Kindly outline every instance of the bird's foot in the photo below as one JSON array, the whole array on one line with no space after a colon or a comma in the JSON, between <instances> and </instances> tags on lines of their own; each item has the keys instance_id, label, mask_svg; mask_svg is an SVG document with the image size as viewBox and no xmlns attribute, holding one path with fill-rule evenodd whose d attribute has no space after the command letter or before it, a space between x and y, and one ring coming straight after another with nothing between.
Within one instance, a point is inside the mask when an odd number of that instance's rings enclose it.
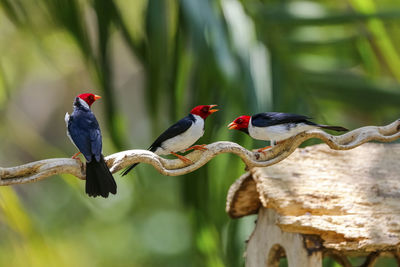
<instances>
[{"instance_id":1,"label":"bird's foot","mask_svg":"<svg viewBox=\"0 0 400 267\"><path fill-rule=\"evenodd\" d=\"M81 159L77 157L82 153L80 152L78 152L76 153L70 158L75 159L76 159L80 160Z\"/></svg>"},{"instance_id":2,"label":"bird's foot","mask_svg":"<svg viewBox=\"0 0 400 267\"><path fill-rule=\"evenodd\" d=\"M79 162L79 163L82 169L83 167L83 163L81 159L81 158L78 157L81 152L79 152L75 154L70 158L74 159ZM78 177L78 179L82 180L86 180L86 176L82 176L84 177Z\"/></svg>"},{"instance_id":3,"label":"bird's foot","mask_svg":"<svg viewBox=\"0 0 400 267\"><path fill-rule=\"evenodd\" d=\"M71 158L77 160L82 167L83 163L80 158L81 157L78 157L81 153L82 152L78 152L71 157ZM81 179L84 180L86 179Z\"/></svg>"},{"instance_id":4,"label":"bird's foot","mask_svg":"<svg viewBox=\"0 0 400 267\"><path fill-rule=\"evenodd\" d=\"M185 151L194 150L198 150L202 151L209 150L206 148L206 144L201 144L203 145L195 145L189 148L185 149Z\"/></svg>"},{"instance_id":5,"label":"bird's foot","mask_svg":"<svg viewBox=\"0 0 400 267\"><path fill-rule=\"evenodd\" d=\"M193 162L189 159L183 156L173 152L170 153L175 156L185 163L188 164L192 164Z\"/></svg>"},{"instance_id":6,"label":"bird's foot","mask_svg":"<svg viewBox=\"0 0 400 267\"><path fill-rule=\"evenodd\" d=\"M267 152L264 150L266 150L272 147L273 146L268 146L261 148L256 151L262 153Z\"/></svg>"}]
</instances>

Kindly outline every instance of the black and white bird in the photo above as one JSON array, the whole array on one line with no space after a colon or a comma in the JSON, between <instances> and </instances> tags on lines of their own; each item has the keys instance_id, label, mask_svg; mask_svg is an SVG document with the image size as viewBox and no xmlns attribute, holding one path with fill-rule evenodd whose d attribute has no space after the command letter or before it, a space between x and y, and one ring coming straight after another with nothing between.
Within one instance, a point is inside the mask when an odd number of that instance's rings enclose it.
<instances>
[{"instance_id":1,"label":"black and white bird","mask_svg":"<svg viewBox=\"0 0 400 267\"><path fill-rule=\"evenodd\" d=\"M67 126L67 133L73 144L77 147L80 152L76 153L72 158L76 158L81 152L86 160L86 188L85 190L88 195L93 197L100 196L107 198L109 193L116 194L117 186L115 181L111 173L104 160L102 153L102 138L100 129L96 118L90 108L93 103L102 97L89 93L81 94L76 97L73 104L73 111L70 116L67 112L64 118Z\"/></svg>"},{"instance_id":2,"label":"black and white bird","mask_svg":"<svg viewBox=\"0 0 400 267\"><path fill-rule=\"evenodd\" d=\"M274 112L267 112L263 113L259 113L252 116L248 116L244 115L237 118L231 123L228 125L229 129L233 129L243 131L255 139L260 140L270 141L272 146L277 143L303 132L317 128L319 128L337 131L349 131L345 127L337 126L321 125L308 120L311 118L302 115ZM260 152L270 147L268 146L257 150Z\"/></svg>"},{"instance_id":3,"label":"black and white bird","mask_svg":"<svg viewBox=\"0 0 400 267\"><path fill-rule=\"evenodd\" d=\"M200 105L193 108L189 114L171 126L158 137L151 145L148 149L158 155L163 155L172 154L184 162L191 163L189 159L175 152L183 152L192 149L201 150L205 150L205 145L198 145L192 146L199 138L203 136L204 132L205 119L210 115L219 110L213 108L218 105ZM139 163L135 163L123 171L122 176L128 174Z\"/></svg>"}]
</instances>

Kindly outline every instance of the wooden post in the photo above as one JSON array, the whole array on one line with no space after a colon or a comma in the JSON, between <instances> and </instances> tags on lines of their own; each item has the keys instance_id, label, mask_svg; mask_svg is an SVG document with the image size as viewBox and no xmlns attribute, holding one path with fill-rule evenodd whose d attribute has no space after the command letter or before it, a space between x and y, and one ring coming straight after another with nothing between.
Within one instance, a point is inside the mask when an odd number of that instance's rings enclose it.
<instances>
[{"instance_id":1,"label":"wooden post","mask_svg":"<svg viewBox=\"0 0 400 267\"><path fill-rule=\"evenodd\" d=\"M306 237L300 234L284 232L276 225L277 214L274 210L262 208L260 210L258 220L254 231L251 236L247 246L246 257L246 266L251 267L278 267L280 258L285 257L287 258L289 266L308 267L318 267L322 266L322 251L320 250L311 248L308 250L306 246Z\"/></svg>"}]
</instances>

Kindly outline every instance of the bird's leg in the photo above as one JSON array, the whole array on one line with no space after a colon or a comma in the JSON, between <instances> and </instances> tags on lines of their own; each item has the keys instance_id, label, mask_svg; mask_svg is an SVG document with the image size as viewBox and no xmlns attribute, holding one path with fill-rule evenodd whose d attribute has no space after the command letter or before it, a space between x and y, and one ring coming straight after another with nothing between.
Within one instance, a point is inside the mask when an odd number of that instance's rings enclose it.
<instances>
[{"instance_id":1,"label":"bird's leg","mask_svg":"<svg viewBox=\"0 0 400 267\"><path fill-rule=\"evenodd\" d=\"M272 146L271 144L272 148L273 147L277 145L279 145L285 142L287 140L285 139L286 140L276 141L271 141Z\"/></svg>"},{"instance_id":2,"label":"bird's leg","mask_svg":"<svg viewBox=\"0 0 400 267\"><path fill-rule=\"evenodd\" d=\"M174 152L171 152L171 154L177 157L182 161L185 163L190 164L192 164L192 161L189 159L185 157Z\"/></svg>"},{"instance_id":3,"label":"bird's leg","mask_svg":"<svg viewBox=\"0 0 400 267\"><path fill-rule=\"evenodd\" d=\"M78 157L81 153L82 152L78 152L71 157L71 158L77 160L82 167L82 165L83 163L79 157ZM85 180L86 180L86 176L85 178L80 178L78 179Z\"/></svg>"},{"instance_id":4,"label":"bird's leg","mask_svg":"<svg viewBox=\"0 0 400 267\"><path fill-rule=\"evenodd\" d=\"M208 150L205 146L207 145L205 144L201 145L195 145L184 150L187 151L194 149L192 150L199 150L203 151Z\"/></svg>"},{"instance_id":5,"label":"bird's leg","mask_svg":"<svg viewBox=\"0 0 400 267\"><path fill-rule=\"evenodd\" d=\"M258 149L257 152L262 152L262 153L266 152L264 150L271 148L278 144L285 142L283 141L277 141L279 142L272 140L270 142L270 146L268 146Z\"/></svg>"},{"instance_id":6,"label":"bird's leg","mask_svg":"<svg viewBox=\"0 0 400 267\"><path fill-rule=\"evenodd\" d=\"M77 157L82 153L80 151L76 153L70 158L74 159L78 159L81 160Z\"/></svg>"},{"instance_id":7,"label":"bird's leg","mask_svg":"<svg viewBox=\"0 0 400 267\"><path fill-rule=\"evenodd\" d=\"M82 166L83 163L82 162L80 158L78 157L81 153L82 152L78 152L74 154L71 158L76 160L80 162L78 163ZM78 179L82 180L86 180L86 177L80 178L82 177L78 177Z\"/></svg>"},{"instance_id":8,"label":"bird's leg","mask_svg":"<svg viewBox=\"0 0 400 267\"><path fill-rule=\"evenodd\" d=\"M258 152L265 152L263 151L270 148L273 146L268 146L261 148L256 151Z\"/></svg>"}]
</instances>

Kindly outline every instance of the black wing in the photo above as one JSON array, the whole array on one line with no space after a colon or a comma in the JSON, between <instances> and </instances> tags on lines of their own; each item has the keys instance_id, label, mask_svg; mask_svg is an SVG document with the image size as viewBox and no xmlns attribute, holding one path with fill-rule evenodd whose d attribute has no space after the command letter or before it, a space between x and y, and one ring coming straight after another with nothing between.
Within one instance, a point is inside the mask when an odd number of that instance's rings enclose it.
<instances>
[{"instance_id":1,"label":"black wing","mask_svg":"<svg viewBox=\"0 0 400 267\"><path fill-rule=\"evenodd\" d=\"M190 128L195 121L195 117L191 114L188 115L174 124L161 134L153 143L149 148L149 150L154 152L157 148L161 146L163 142L180 134L181 134Z\"/></svg>"},{"instance_id":2,"label":"black wing","mask_svg":"<svg viewBox=\"0 0 400 267\"><path fill-rule=\"evenodd\" d=\"M89 162L92 160L92 156L95 156L96 160L99 161L101 156L102 146L102 139L100 129L97 121L94 115L91 111L87 112L85 111L77 110L72 113L68 122L68 131L74 143Z\"/></svg>"},{"instance_id":3,"label":"black wing","mask_svg":"<svg viewBox=\"0 0 400 267\"><path fill-rule=\"evenodd\" d=\"M162 144L162 143L167 140L180 134L188 130L195 121L195 119L193 115L189 114L189 115L180 120L174 124L161 134L153 143L149 148L148 150L155 152L159 146L160 148ZM122 176L124 176L128 174L132 169L136 167L139 163L135 163L127 168L122 172Z\"/></svg>"},{"instance_id":4,"label":"black wing","mask_svg":"<svg viewBox=\"0 0 400 267\"><path fill-rule=\"evenodd\" d=\"M264 112L266 113L261 113L253 115L251 121L252 125L258 127L265 127L270 126L287 123L298 123L302 122L307 124L314 125L314 123L309 121L308 122L309 117L301 115L295 114L286 113L272 112Z\"/></svg>"}]
</instances>

